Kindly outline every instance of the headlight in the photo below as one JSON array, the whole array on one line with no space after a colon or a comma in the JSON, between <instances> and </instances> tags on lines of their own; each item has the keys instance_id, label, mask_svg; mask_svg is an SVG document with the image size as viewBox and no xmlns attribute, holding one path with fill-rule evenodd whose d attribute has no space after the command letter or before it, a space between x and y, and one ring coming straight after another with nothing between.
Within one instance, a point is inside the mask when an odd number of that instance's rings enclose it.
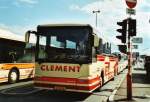
<instances>
[{"instance_id":1,"label":"headlight","mask_svg":"<svg viewBox=\"0 0 150 102\"><path fill-rule=\"evenodd\" d=\"M0 70L3 69L3 64L0 64Z\"/></svg>"}]
</instances>

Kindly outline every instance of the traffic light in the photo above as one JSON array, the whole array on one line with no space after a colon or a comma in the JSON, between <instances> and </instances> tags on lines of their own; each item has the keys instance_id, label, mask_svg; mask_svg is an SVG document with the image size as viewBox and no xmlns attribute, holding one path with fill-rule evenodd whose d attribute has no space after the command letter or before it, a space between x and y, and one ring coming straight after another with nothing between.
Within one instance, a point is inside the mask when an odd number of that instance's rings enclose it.
<instances>
[{"instance_id":1,"label":"traffic light","mask_svg":"<svg viewBox=\"0 0 150 102\"><path fill-rule=\"evenodd\" d=\"M123 53L127 54L127 46L125 45L118 45L119 51Z\"/></svg>"},{"instance_id":2,"label":"traffic light","mask_svg":"<svg viewBox=\"0 0 150 102\"><path fill-rule=\"evenodd\" d=\"M129 18L128 21L129 28L128 29L129 36L136 36L136 20L134 19Z\"/></svg>"},{"instance_id":3,"label":"traffic light","mask_svg":"<svg viewBox=\"0 0 150 102\"><path fill-rule=\"evenodd\" d=\"M117 22L117 26L118 25L122 27L121 29L117 29L118 32L122 34L118 36L115 37L119 39L120 39L122 43L126 43L126 38L127 24L127 20L126 19L121 22Z\"/></svg>"}]
</instances>

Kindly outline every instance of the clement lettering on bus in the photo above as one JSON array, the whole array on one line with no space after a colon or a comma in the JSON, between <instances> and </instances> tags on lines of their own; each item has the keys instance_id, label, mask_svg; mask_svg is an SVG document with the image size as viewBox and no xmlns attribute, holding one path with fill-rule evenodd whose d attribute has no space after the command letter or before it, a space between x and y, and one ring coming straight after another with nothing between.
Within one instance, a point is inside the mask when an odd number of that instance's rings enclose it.
<instances>
[{"instance_id":1,"label":"clement lettering on bus","mask_svg":"<svg viewBox=\"0 0 150 102\"><path fill-rule=\"evenodd\" d=\"M65 66L61 65L43 65L40 67L42 71L54 71L67 72L79 72L80 70L80 66L71 66L63 65Z\"/></svg>"}]
</instances>

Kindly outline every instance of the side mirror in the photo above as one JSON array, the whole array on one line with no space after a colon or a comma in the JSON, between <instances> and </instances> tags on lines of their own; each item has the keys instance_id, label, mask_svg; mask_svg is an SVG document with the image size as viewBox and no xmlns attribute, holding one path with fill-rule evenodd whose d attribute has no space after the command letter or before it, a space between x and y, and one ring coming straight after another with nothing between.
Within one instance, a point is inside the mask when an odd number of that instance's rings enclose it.
<instances>
[{"instance_id":1,"label":"side mirror","mask_svg":"<svg viewBox=\"0 0 150 102\"><path fill-rule=\"evenodd\" d=\"M93 45L94 47L98 47L99 45L99 40L100 40L98 36L94 34L93 37Z\"/></svg>"},{"instance_id":2,"label":"side mirror","mask_svg":"<svg viewBox=\"0 0 150 102\"><path fill-rule=\"evenodd\" d=\"M28 43L29 43L29 40L31 31L27 31L25 34L25 42Z\"/></svg>"},{"instance_id":3,"label":"side mirror","mask_svg":"<svg viewBox=\"0 0 150 102\"><path fill-rule=\"evenodd\" d=\"M25 34L25 42L28 43L29 43L31 33L32 34L37 34L37 32L35 31L27 31Z\"/></svg>"}]
</instances>

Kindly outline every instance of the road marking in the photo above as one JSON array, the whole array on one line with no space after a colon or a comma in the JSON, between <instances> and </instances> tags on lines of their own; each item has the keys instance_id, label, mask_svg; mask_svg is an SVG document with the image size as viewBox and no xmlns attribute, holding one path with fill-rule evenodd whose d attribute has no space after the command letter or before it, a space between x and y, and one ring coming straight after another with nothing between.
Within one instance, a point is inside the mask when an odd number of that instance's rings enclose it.
<instances>
[{"instance_id":1,"label":"road marking","mask_svg":"<svg viewBox=\"0 0 150 102\"><path fill-rule=\"evenodd\" d=\"M150 98L150 95L147 95L146 93L145 97Z\"/></svg>"}]
</instances>

